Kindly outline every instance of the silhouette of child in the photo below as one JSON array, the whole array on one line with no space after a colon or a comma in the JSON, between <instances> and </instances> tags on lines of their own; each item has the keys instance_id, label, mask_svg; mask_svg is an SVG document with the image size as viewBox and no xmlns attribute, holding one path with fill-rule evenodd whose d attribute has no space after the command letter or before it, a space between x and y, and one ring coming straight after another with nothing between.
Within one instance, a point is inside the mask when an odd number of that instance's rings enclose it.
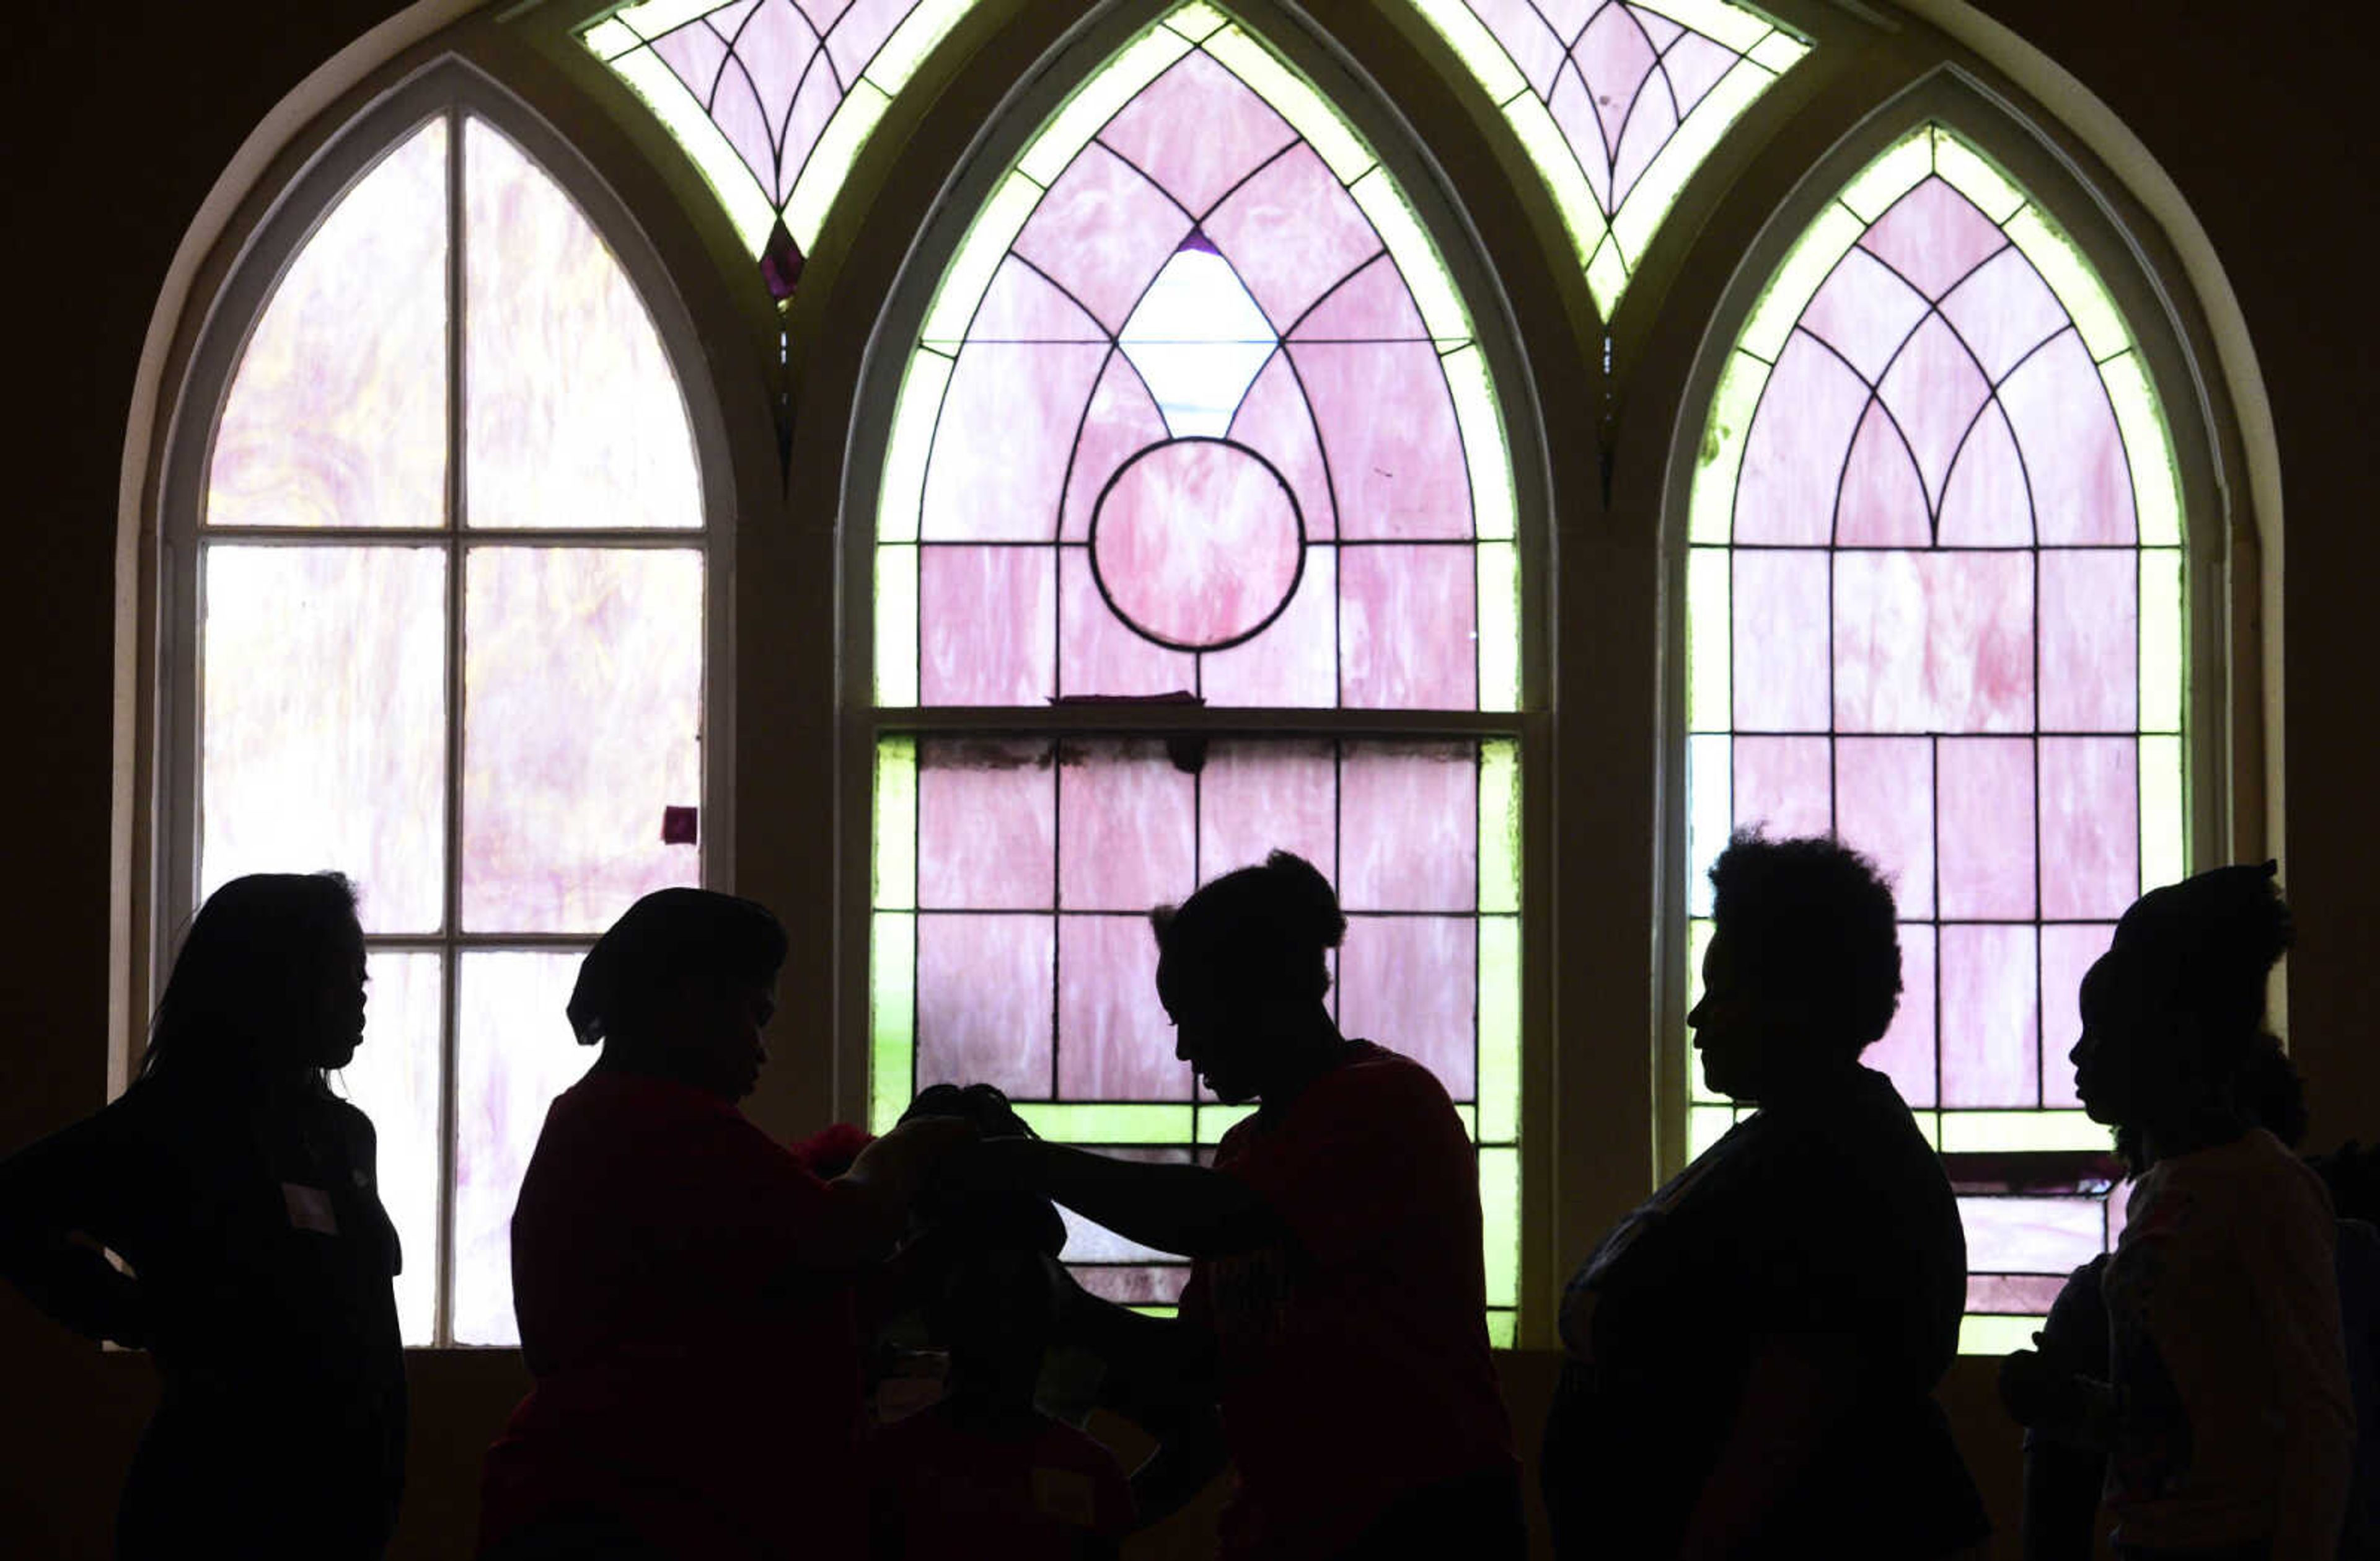
<instances>
[{"instance_id":1,"label":"silhouette of child","mask_svg":"<svg viewBox=\"0 0 2380 1561\"><path fill-rule=\"evenodd\" d=\"M2083 1033L2073 1050L2078 1093L2093 1118L2137 1134L2143 1173L2129 1200L2126 1226L2102 1279L2110 1328L2107 1379L2094 1379L2045 1354L2021 1350L2003 1362L2000 1390L2012 1415L2030 1429L2107 1451L2107 1497L2119 1555L2330 1561L2337 1549L2351 1481L2354 1433L2335 1262L2337 1227L2321 1179L2247 1112L2239 1083L2262 1049L2265 979L2290 942L2290 922L2267 865L2218 869L2142 896L2119 922L2108 953L2087 973L2080 994Z\"/></svg>"},{"instance_id":2,"label":"silhouette of child","mask_svg":"<svg viewBox=\"0 0 2380 1561\"><path fill-rule=\"evenodd\" d=\"M1001 1242L973 1247L948 1263L940 1294L929 1306L929 1328L950 1351L948 1391L941 1402L887 1427L877 1435L873 1555L880 1561L931 1561L973 1555L1015 1561L1106 1561L1134 1525L1131 1489L1114 1456L1085 1433L1038 1410L1034 1392L1056 1318L1059 1293L1049 1258L1027 1244Z\"/></svg>"},{"instance_id":3,"label":"silhouette of child","mask_svg":"<svg viewBox=\"0 0 2380 1561\"><path fill-rule=\"evenodd\" d=\"M0 1273L60 1322L84 1335L151 1350L164 1390L121 1494L116 1554L128 1560L200 1553L327 1561L380 1555L394 1525L404 1471L407 1398L391 1278L400 1265L396 1236L376 1195L374 1128L363 1113L329 1092L324 1071L345 1067L364 1036L366 953L351 884L338 874L255 874L223 884L193 919L158 1007L141 1075L122 1097L91 1117L0 1163ZM128 1261L130 1275L104 1261L102 1246Z\"/></svg>"}]
</instances>

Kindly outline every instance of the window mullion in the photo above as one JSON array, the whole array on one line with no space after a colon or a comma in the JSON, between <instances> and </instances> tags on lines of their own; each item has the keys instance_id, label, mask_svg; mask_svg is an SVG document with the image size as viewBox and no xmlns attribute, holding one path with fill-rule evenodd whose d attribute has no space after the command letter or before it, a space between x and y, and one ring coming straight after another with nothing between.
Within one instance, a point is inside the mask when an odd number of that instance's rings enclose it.
<instances>
[{"instance_id":1,"label":"window mullion","mask_svg":"<svg viewBox=\"0 0 2380 1561\"><path fill-rule=\"evenodd\" d=\"M446 544L448 555L446 611L446 720L444 913L443 919L437 1281L435 1285L432 1343L440 1348L453 1345L457 1154L460 993L459 958L465 645L463 522L465 518L465 343L467 292L465 265L464 115L450 106L447 183L448 262Z\"/></svg>"}]
</instances>

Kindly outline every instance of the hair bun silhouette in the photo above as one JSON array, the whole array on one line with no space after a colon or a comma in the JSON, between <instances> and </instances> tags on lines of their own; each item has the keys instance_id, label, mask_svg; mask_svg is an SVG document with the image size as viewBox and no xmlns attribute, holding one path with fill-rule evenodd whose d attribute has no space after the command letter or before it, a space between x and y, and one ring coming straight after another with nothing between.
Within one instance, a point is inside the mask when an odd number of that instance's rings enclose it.
<instances>
[{"instance_id":1,"label":"hair bun silhouette","mask_svg":"<svg viewBox=\"0 0 2380 1561\"><path fill-rule=\"evenodd\" d=\"M1342 944L1348 924L1332 884L1310 861L1293 852L1276 849L1260 864L1241 868L1208 882L1178 906L1160 906L1149 914L1160 945L1160 989L1188 966L1256 997L1318 998L1330 989L1328 953Z\"/></svg>"},{"instance_id":2,"label":"hair bun silhouette","mask_svg":"<svg viewBox=\"0 0 2380 1561\"><path fill-rule=\"evenodd\" d=\"M640 896L600 938L584 958L565 1012L579 1044L595 1045L616 1029L622 1018L650 1004L673 982L688 977L767 980L782 964L788 949L785 933L774 914L757 902L710 890L673 886Z\"/></svg>"},{"instance_id":3,"label":"hair bun silhouette","mask_svg":"<svg viewBox=\"0 0 2380 1561\"><path fill-rule=\"evenodd\" d=\"M1276 848L1268 855L1261 870L1272 879L1280 901L1281 925L1299 941L1326 949L1338 948L1343 942L1348 924L1333 887L1309 860L1294 853Z\"/></svg>"}]
</instances>

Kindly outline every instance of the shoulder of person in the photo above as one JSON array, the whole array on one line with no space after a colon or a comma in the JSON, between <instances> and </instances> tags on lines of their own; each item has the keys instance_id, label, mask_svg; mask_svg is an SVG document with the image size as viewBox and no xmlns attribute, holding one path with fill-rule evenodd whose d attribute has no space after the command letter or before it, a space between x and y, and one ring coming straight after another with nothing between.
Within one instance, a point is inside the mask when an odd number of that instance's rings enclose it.
<instances>
[{"instance_id":1,"label":"shoulder of person","mask_svg":"<svg viewBox=\"0 0 2380 1561\"><path fill-rule=\"evenodd\" d=\"M1456 1115L1452 1098L1441 1080L1426 1066L1405 1055L1366 1040L1352 1043L1358 1050L1352 1059L1328 1076L1334 1093L1345 1098L1421 1111L1442 1112L1451 1118Z\"/></svg>"}]
</instances>

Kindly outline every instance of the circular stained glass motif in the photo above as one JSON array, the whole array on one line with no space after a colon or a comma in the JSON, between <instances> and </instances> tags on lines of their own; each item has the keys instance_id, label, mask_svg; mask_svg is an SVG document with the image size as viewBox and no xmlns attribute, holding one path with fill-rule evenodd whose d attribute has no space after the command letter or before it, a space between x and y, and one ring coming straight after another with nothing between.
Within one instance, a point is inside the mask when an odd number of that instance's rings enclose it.
<instances>
[{"instance_id":1,"label":"circular stained glass motif","mask_svg":"<svg viewBox=\"0 0 2380 1561\"><path fill-rule=\"evenodd\" d=\"M1249 639L1266 628L1286 606L1299 581L1305 556L1304 519L1287 481L1270 462L1245 445L1220 438L1192 436L1153 444L1118 470L1098 500L1091 526L1090 553L1095 578L1109 606L1137 633L1161 645L1188 650L1218 650Z\"/></svg>"}]
</instances>

